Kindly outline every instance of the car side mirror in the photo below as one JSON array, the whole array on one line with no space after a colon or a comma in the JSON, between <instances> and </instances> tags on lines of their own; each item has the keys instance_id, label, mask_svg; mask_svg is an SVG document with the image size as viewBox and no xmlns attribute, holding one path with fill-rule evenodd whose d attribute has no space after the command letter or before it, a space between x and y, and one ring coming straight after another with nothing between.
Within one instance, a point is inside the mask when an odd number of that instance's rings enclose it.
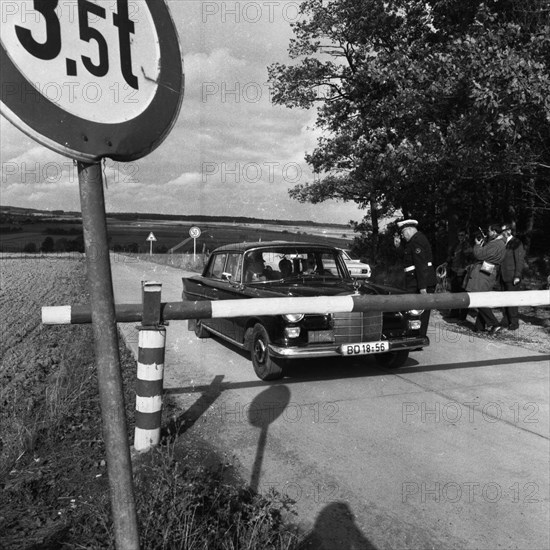
<instances>
[{"instance_id":1,"label":"car side mirror","mask_svg":"<svg viewBox=\"0 0 550 550\"><path fill-rule=\"evenodd\" d=\"M227 281L230 285L230 286L239 290L243 290L245 286L238 282L233 281L232 278L232 274L227 272L223 272L222 275L222 280L223 280Z\"/></svg>"}]
</instances>

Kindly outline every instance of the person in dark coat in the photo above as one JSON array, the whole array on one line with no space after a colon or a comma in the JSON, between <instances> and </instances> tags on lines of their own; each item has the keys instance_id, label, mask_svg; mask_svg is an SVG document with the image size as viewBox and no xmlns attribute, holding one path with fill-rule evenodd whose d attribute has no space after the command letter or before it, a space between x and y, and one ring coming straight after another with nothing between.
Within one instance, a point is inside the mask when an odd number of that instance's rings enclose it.
<instances>
[{"instance_id":1,"label":"person in dark coat","mask_svg":"<svg viewBox=\"0 0 550 550\"><path fill-rule=\"evenodd\" d=\"M501 225L495 224L488 227L488 240L485 244L483 237L479 236L475 239L475 244L473 250L473 254L477 262L470 267L466 289L467 292L487 292L492 291L497 281L500 266L504 260L506 247ZM491 308L478 308L478 312L475 323L474 330L480 332L487 330L493 334L502 329Z\"/></svg>"},{"instance_id":2,"label":"person in dark coat","mask_svg":"<svg viewBox=\"0 0 550 550\"><path fill-rule=\"evenodd\" d=\"M504 291L519 291L524 265L525 252L523 244L518 238L513 235L513 229L511 224L505 224L502 227L506 245L504 259L501 265L500 276L501 285ZM515 330L519 329L519 320L518 307L507 307L503 309L503 317L501 321L501 326L506 329Z\"/></svg>"},{"instance_id":3,"label":"person in dark coat","mask_svg":"<svg viewBox=\"0 0 550 550\"><path fill-rule=\"evenodd\" d=\"M395 237L394 244L402 254L404 263L405 281L405 288L412 293L434 293L437 281L435 269L433 265L433 259L431 246L425 235L418 230L418 221L410 219L398 222L397 225L400 235ZM421 335L426 336L430 314L430 309L424 311L421 317Z\"/></svg>"},{"instance_id":4,"label":"person in dark coat","mask_svg":"<svg viewBox=\"0 0 550 550\"><path fill-rule=\"evenodd\" d=\"M463 285L467 266L471 264L474 258L471 245L468 241L468 233L464 230L458 231L458 241L454 246L450 248L447 260L445 267L448 269L451 287L451 292L455 293L466 292ZM452 309L449 314L449 318L457 318L461 321L465 321L467 317L468 309Z\"/></svg>"}]
</instances>

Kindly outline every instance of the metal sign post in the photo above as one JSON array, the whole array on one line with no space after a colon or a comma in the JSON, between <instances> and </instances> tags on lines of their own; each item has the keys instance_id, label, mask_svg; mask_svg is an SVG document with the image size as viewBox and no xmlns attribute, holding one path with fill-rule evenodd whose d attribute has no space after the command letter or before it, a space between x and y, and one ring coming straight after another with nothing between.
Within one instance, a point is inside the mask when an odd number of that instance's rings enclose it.
<instances>
[{"instance_id":1,"label":"metal sign post","mask_svg":"<svg viewBox=\"0 0 550 550\"><path fill-rule=\"evenodd\" d=\"M146 240L150 242L150 255L152 255L153 243L153 242L157 240L152 231L150 233Z\"/></svg>"},{"instance_id":2,"label":"metal sign post","mask_svg":"<svg viewBox=\"0 0 550 550\"><path fill-rule=\"evenodd\" d=\"M193 238L193 261L195 264L196 258L196 242L197 238L201 236L201 231L199 227L195 226L194 226L190 228L189 233L190 237Z\"/></svg>"},{"instance_id":3,"label":"metal sign post","mask_svg":"<svg viewBox=\"0 0 550 550\"><path fill-rule=\"evenodd\" d=\"M78 169L88 281L91 301L91 309L104 440L105 444L115 537L117 542L117 548L132 549L139 549L139 537L133 489L132 470L129 447L127 442L128 436L120 364L113 291L107 233L101 164L90 164L79 162Z\"/></svg>"}]
</instances>

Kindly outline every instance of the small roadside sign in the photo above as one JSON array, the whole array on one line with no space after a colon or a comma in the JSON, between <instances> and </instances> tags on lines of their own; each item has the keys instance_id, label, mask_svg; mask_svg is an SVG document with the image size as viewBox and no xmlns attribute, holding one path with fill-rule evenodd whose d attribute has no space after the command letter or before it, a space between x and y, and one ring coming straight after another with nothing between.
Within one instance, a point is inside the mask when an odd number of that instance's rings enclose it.
<instances>
[{"instance_id":1,"label":"small roadside sign","mask_svg":"<svg viewBox=\"0 0 550 550\"><path fill-rule=\"evenodd\" d=\"M195 226L194 226L190 228L189 233L190 237L194 238L195 239L199 238L201 234L201 231L199 227Z\"/></svg>"}]
</instances>

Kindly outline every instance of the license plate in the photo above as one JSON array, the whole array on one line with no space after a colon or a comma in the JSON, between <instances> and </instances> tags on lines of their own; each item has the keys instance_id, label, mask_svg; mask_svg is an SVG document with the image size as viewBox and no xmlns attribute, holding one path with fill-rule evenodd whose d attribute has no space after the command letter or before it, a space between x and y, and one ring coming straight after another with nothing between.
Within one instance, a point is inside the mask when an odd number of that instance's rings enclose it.
<instances>
[{"instance_id":1,"label":"license plate","mask_svg":"<svg viewBox=\"0 0 550 550\"><path fill-rule=\"evenodd\" d=\"M390 348L388 341L378 341L374 342L354 343L342 344L339 349L341 354L347 356L361 355L379 353L388 352Z\"/></svg>"}]
</instances>

